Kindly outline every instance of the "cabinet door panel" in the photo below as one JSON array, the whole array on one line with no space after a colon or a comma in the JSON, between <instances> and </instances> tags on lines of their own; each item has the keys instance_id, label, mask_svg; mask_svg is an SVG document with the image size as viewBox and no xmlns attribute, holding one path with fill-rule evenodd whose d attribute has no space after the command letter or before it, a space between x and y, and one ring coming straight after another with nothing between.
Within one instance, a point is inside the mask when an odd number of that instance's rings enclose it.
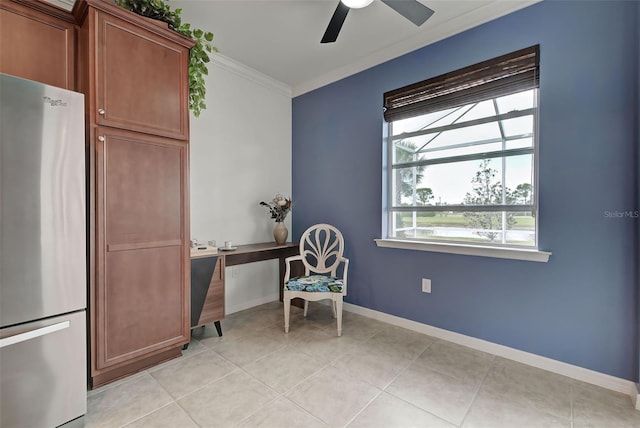
<instances>
[{"instance_id":1,"label":"cabinet door panel","mask_svg":"<svg viewBox=\"0 0 640 428\"><path fill-rule=\"evenodd\" d=\"M187 140L188 132L188 49L158 36L144 29L105 13L97 12L98 31L97 44L97 100L96 111L100 112L97 117L98 124Z\"/></svg>"},{"instance_id":2,"label":"cabinet door panel","mask_svg":"<svg viewBox=\"0 0 640 428\"><path fill-rule=\"evenodd\" d=\"M96 321L93 332L95 344L95 369L100 370L125 363L189 341L189 285L188 206L188 159L187 144L181 141L108 128L96 128L96 182L96 283L91 305Z\"/></svg>"},{"instance_id":3,"label":"cabinet door panel","mask_svg":"<svg viewBox=\"0 0 640 428\"><path fill-rule=\"evenodd\" d=\"M0 72L35 81L67 89L74 90L75 33L73 24L21 5L2 0L0 12Z\"/></svg>"},{"instance_id":4,"label":"cabinet door panel","mask_svg":"<svg viewBox=\"0 0 640 428\"><path fill-rule=\"evenodd\" d=\"M180 243L185 234L184 225L184 205L186 201L186 167L187 145L178 141L161 139L130 132L101 128L99 133L104 139L104 186L106 221L106 245L117 249L124 245L143 245L147 243L158 245L162 242L168 245Z\"/></svg>"},{"instance_id":5,"label":"cabinet door panel","mask_svg":"<svg viewBox=\"0 0 640 428\"><path fill-rule=\"evenodd\" d=\"M102 346L98 348L99 363L98 368L102 368L135 358L140 355L188 341L188 334L184 327L186 315L185 295L181 286L183 276L181 246L107 252L105 289L99 291L103 296L99 323L103 323L104 332Z\"/></svg>"}]
</instances>

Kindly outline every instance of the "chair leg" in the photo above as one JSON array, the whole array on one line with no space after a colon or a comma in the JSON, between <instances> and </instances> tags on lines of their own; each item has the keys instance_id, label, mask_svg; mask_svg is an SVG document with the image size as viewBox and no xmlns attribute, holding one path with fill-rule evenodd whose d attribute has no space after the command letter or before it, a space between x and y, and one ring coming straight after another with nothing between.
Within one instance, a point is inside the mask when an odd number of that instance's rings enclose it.
<instances>
[{"instance_id":1,"label":"chair leg","mask_svg":"<svg viewBox=\"0 0 640 428\"><path fill-rule=\"evenodd\" d=\"M342 330L342 313L343 301L341 297L340 299L336 300L335 305L336 303L337 321L337 332L338 336L341 336Z\"/></svg>"},{"instance_id":2,"label":"chair leg","mask_svg":"<svg viewBox=\"0 0 640 428\"><path fill-rule=\"evenodd\" d=\"M331 303L332 313L333 318L335 319L337 315L336 314L336 302L333 300L331 300L330 303Z\"/></svg>"},{"instance_id":3,"label":"chair leg","mask_svg":"<svg viewBox=\"0 0 640 428\"><path fill-rule=\"evenodd\" d=\"M306 317L308 312L308 308L309 302L310 301L306 300L304 302L304 309L303 316Z\"/></svg>"},{"instance_id":4,"label":"chair leg","mask_svg":"<svg viewBox=\"0 0 640 428\"><path fill-rule=\"evenodd\" d=\"M284 325L285 333L289 333L290 313L290 298L284 297L283 301L284 305Z\"/></svg>"}]
</instances>

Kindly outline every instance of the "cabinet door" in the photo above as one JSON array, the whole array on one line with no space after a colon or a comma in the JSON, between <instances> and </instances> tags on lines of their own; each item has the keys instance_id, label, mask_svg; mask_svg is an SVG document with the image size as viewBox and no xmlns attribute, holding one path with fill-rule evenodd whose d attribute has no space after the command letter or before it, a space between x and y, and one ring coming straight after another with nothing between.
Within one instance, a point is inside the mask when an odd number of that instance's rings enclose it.
<instances>
[{"instance_id":1,"label":"cabinet door","mask_svg":"<svg viewBox=\"0 0 640 428\"><path fill-rule=\"evenodd\" d=\"M197 325L203 325L224 319L225 315L225 298L224 275L224 257L219 257L212 276L202 311Z\"/></svg>"},{"instance_id":2,"label":"cabinet door","mask_svg":"<svg viewBox=\"0 0 640 428\"><path fill-rule=\"evenodd\" d=\"M73 23L47 14L43 12L5 0L0 0L0 72L35 81L75 91L74 71L75 53L75 32Z\"/></svg>"},{"instance_id":3,"label":"cabinet door","mask_svg":"<svg viewBox=\"0 0 640 428\"><path fill-rule=\"evenodd\" d=\"M95 99L96 119L97 124L186 140L188 136L188 71L189 49L129 22L103 12L94 10L97 34L94 50L96 69L97 95Z\"/></svg>"},{"instance_id":4,"label":"cabinet door","mask_svg":"<svg viewBox=\"0 0 640 428\"><path fill-rule=\"evenodd\" d=\"M184 142L108 128L97 128L96 157L96 283L91 302L96 322L93 328L95 352L95 369L99 370L133 361L188 342L190 326L189 311L189 298L188 191L188 145Z\"/></svg>"}]
</instances>

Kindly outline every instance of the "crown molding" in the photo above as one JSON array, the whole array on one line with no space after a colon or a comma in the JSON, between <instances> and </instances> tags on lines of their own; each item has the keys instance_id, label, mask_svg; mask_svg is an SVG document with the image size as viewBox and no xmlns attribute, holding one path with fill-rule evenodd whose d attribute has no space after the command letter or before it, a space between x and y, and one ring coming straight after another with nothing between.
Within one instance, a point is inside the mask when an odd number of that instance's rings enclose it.
<instances>
[{"instance_id":1,"label":"crown molding","mask_svg":"<svg viewBox=\"0 0 640 428\"><path fill-rule=\"evenodd\" d=\"M293 98L363 71L406 54L501 17L539 2L540 0L527 0L508 2L497 0L443 23L427 32L421 33L380 50L352 63L293 86Z\"/></svg>"},{"instance_id":2,"label":"crown molding","mask_svg":"<svg viewBox=\"0 0 640 428\"><path fill-rule=\"evenodd\" d=\"M250 67L219 53L211 54L211 64L251 81L288 98L292 98L292 88L288 85Z\"/></svg>"}]
</instances>

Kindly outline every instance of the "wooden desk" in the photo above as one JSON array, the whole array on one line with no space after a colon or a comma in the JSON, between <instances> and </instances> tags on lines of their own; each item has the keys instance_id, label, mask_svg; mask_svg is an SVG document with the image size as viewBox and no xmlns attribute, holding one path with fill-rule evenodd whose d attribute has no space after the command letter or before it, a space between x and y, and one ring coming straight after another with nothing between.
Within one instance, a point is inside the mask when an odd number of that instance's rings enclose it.
<instances>
[{"instance_id":1,"label":"wooden desk","mask_svg":"<svg viewBox=\"0 0 640 428\"><path fill-rule=\"evenodd\" d=\"M207 251L199 252L191 251L191 329L208 324L214 323L219 336L222 336L220 320L224 319L225 314L224 275L224 258L218 254Z\"/></svg>"},{"instance_id":2,"label":"wooden desk","mask_svg":"<svg viewBox=\"0 0 640 428\"><path fill-rule=\"evenodd\" d=\"M223 256L225 260L225 266L231 266L248 263L274 259L279 259L279 296L281 302L283 299L283 294L284 278L286 269L285 260L287 257L299 254L299 243L287 243L279 245L274 242L269 243L263 243L243 245L238 246L236 250L226 251L219 251L219 255Z\"/></svg>"},{"instance_id":3,"label":"wooden desk","mask_svg":"<svg viewBox=\"0 0 640 428\"><path fill-rule=\"evenodd\" d=\"M283 288L286 269L285 258L299 253L299 243L287 243L280 245L273 243L239 245L235 250L224 251L220 250L214 253L210 251L191 251L191 328L207 325L214 322L219 336L223 336L220 321L224 319L225 313L225 278L224 267L273 259L279 259L279 291L280 301L283 301Z\"/></svg>"}]
</instances>

